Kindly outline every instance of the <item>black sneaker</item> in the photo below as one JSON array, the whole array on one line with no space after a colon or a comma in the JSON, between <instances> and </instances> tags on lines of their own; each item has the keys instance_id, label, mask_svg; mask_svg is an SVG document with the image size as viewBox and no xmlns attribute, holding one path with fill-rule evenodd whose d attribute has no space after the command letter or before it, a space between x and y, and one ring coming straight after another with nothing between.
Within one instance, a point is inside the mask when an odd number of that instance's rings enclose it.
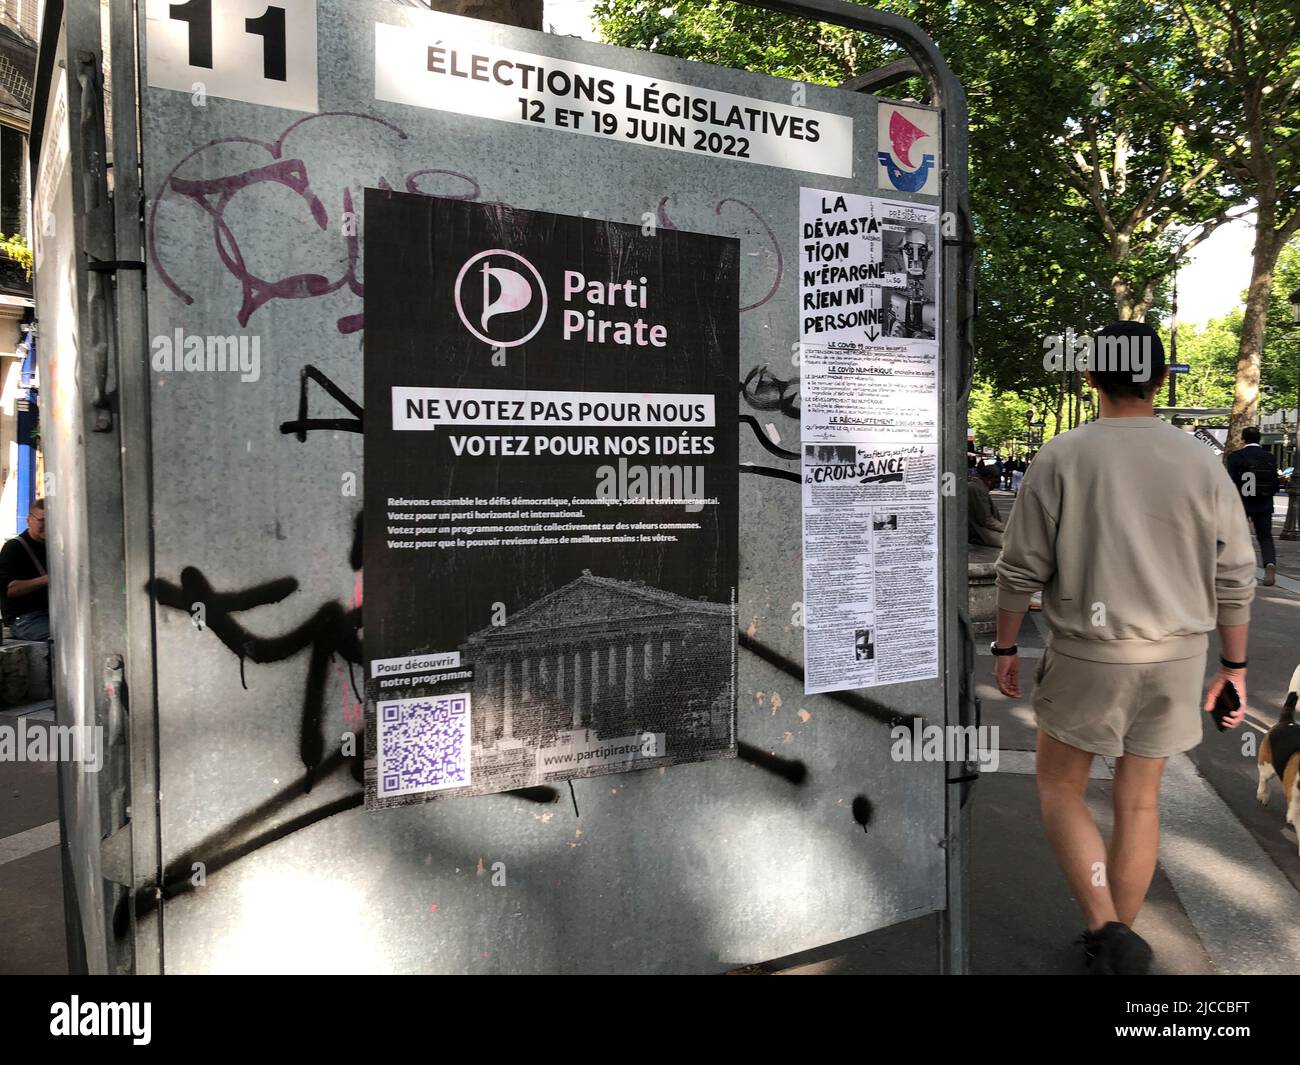
<instances>
[{"instance_id":1,"label":"black sneaker","mask_svg":"<svg viewBox=\"0 0 1300 1065\"><path fill-rule=\"evenodd\" d=\"M1144 975L1148 972L1153 956L1151 948L1142 937L1120 922L1109 922L1096 932L1085 931L1078 942L1084 945L1088 971L1092 975Z\"/></svg>"}]
</instances>

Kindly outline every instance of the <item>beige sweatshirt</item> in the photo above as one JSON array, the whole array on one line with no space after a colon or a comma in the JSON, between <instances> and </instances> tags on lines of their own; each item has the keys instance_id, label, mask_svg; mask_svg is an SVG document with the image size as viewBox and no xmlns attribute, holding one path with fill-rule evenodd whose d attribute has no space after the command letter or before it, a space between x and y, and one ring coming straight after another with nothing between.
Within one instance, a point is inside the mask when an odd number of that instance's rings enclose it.
<instances>
[{"instance_id":1,"label":"beige sweatshirt","mask_svg":"<svg viewBox=\"0 0 1300 1065\"><path fill-rule=\"evenodd\" d=\"M1075 658L1112 662L1157 662L1205 655L1208 632L1217 625L1247 623L1255 588L1255 557L1244 510L1229 475L1209 447L1155 416L1098 419L1050 441L1042 448L1026 474L1010 516L996 569L999 608L1023 613L1034 590L1043 589L1043 613L1052 633L1052 649Z\"/></svg>"}]
</instances>

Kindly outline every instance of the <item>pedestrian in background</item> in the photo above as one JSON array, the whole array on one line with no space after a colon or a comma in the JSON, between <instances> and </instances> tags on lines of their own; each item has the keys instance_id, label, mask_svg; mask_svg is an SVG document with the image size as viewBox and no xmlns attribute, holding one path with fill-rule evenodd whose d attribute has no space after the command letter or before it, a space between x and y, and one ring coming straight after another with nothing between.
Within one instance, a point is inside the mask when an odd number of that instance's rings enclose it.
<instances>
[{"instance_id":1,"label":"pedestrian in background","mask_svg":"<svg viewBox=\"0 0 1300 1065\"><path fill-rule=\"evenodd\" d=\"M1265 574L1262 584L1269 586L1275 585L1276 553L1272 532L1274 498L1279 488L1278 466L1274 457L1260 445L1261 431L1253 426L1244 429L1242 433L1243 446L1228 456L1226 464L1240 495L1248 519L1252 524L1259 543L1262 562Z\"/></svg>"}]
</instances>

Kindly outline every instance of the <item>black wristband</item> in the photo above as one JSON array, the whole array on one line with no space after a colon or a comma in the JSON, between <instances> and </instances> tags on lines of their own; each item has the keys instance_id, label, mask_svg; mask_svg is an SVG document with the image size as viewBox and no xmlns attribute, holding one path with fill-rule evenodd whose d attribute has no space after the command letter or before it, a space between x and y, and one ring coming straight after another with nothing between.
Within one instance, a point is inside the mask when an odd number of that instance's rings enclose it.
<instances>
[{"instance_id":1,"label":"black wristband","mask_svg":"<svg viewBox=\"0 0 1300 1065\"><path fill-rule=\"evenodd\" d=\"M1018 645L1014 644L1007 648L999 648L995 639L990 646L990 650L992 655L1000 657L1016 655L1018 652Z\"/></svg>"},{"instance_id":2,"label":"black wristband","mask_svg":"<svg viewBox=\"0 0 1300 1065\"><path fill-rule=\"evenodd\" d=\"M1249 661L1245 660L1239 662L1233 662L1228 660L1221 655L1219 660L1222 667L1229 669L1246 669Z\"/></svg>"}]
</instances>

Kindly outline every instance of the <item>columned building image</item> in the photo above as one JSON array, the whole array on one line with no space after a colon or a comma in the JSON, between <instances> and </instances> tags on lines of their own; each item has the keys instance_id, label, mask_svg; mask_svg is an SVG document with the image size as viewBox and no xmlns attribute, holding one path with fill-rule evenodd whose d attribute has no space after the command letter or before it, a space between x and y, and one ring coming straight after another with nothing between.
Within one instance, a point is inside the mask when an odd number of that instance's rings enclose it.
<instances>
[{"instance_id":1,"label":"columned building image","mask_svg":"<svg viewBox=\"0 0 1300 1065\"><path fill-rule=\"evenodd\" d=\"M630 763L675 761L689 749L693 759L708 757L709 748L728 753L734 728L732 683L734 626L732 605L691 599L638 582L599 577L588 572L508 617L505 623L473 633L461 648L462 660L474 669L471 709L472 775L476 784L503 774L519 780L518 787L552 776L567 777L591 775Z\"/></svg>"}]
</instances>

